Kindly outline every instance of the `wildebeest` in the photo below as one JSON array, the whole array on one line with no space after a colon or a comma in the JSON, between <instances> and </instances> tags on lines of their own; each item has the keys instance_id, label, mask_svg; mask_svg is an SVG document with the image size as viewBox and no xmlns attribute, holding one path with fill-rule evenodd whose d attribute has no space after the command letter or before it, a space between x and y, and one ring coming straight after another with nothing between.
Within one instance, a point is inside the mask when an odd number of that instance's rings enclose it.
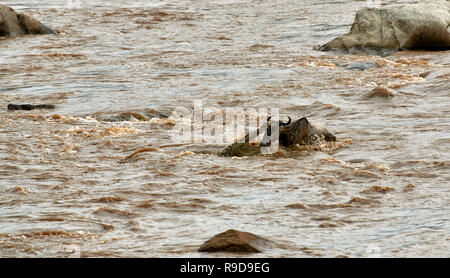
<instances>
[{"instance_id":1,"label":"wildebeest","mask_svg":"<svg viewBox=\"0 0 450 278\"><path fill-rule=\"evenodd\" d=\"M303 117L293 122L290 116L288 122L284 122L279 120L273 120L271 116L267 119L267 123L258 128L257 132L253 132L252 137L248 132L245 137L244 140L236 142L224 149L220 154L222 156L246 156L261 153L261 147L270 147L273 142L277 143L282 147L286 148L295 145L306 145L311 144L322 138L326 141L336 141L336 137L324 127L320 125L310 123L306 117ZM259 134L264 134L262 140L257 144L253 143Z\"/></svg>"}]
</instances>

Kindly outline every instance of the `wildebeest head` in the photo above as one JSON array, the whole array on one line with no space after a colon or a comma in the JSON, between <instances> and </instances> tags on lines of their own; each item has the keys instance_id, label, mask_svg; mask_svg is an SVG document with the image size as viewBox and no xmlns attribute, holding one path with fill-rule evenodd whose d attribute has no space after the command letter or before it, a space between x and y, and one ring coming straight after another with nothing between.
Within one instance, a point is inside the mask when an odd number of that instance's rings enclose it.
<instances>
[{"instance_id":1,"label":"wildebeest head","mask_svg":"<svg viewBox=\"0 0 450 278\"><path fill-rule=\"evenodd\" d=\"M302 144L302 141L307 140L311 129L311 125L309 121L308 121L306 117L303 117L298 120L286 126L280 126L280 134L279 136L281 145L287 147L296 144Z\"/></svg>"},{"instance_id":2,"label":"wildebeest head","mask_svg":"<svg viewBox=\"0 0 450 278\"><path fill-rule=\"evenodd\" d=\"M271 136L272 131L271 128L271 123L270 123L272 116L270 116L267 120L267 127L266 132L267 136ZM285 123L281 121L279 121L279 127L284 126L288 126L291 122L292 121L290 117L288 116L287 116L289 120L287 121L289 122Z\"/></svg>"},{"instance_id":3,"label":"wildebeest head","mask_svg":"<svg viewBox=\"0 0 450 278\"><path fill-rule=\"evenodd\" d=\"M270 142L278 139L282 146L286 147L295 144L301 144L302 140L307 139L311 128L309 121L304 117L292 123L292 119L288 116L288 122L278 121L278 125L273 123L270 121L272 117L269 117L267 121L267 127L266 132L261 143L262 146L266 146L270 145ZM272 129L273 127L280 129L274 134ZM272 135L278 135L280 138L272 138L271 139Z\"/></svg>"}]
</instances>

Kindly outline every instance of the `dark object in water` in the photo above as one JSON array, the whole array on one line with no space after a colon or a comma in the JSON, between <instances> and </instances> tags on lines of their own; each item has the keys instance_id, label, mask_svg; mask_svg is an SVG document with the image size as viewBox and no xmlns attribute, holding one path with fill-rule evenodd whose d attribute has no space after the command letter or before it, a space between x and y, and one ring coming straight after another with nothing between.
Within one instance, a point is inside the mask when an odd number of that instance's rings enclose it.
<instances>
[{"instance_id":1,"label":"dark object in water","mask_svg":"<svg viewBox=\"0 0 450 278\"><path fill-rule=\"evenodd\" d=\"M152 119L153 118L158 118L162 119L165 118L169 118L170 115L166 113L153 109L146 109L145 112L140 112L128 111L120 113L118 116L115 115L111 117L107 118L101 118L100 120L109 122L124 121L129 121L133 119L135 119L139 121L148 121Z\"/></svg>"},{"instance_id":2,"label":"dark object in water","mask_svg":"<svg viewBox=\"0 0 450 278\"><path fill-rule=\"evenodd\" d=\"M37 109L55 109L55 105L47 104L34 105L30 104L8 104L7 109L7 110L11 111L20 110L28 110L26 111Z\"/></svg>"},{"instance_id":3,"label":"dark object in water","mask_svg":"<svg viewBox=\"0 0 450 278\"><path fill-rule=\"evenodd\" d=\"M364 71L369 69L376 68L377 66L375 63L371 62L358 62L350 64L344 67L347 69L352 70L357 70Z\"/></svg>"},{"instance_id":4,"label":"dark object in water","mask_svg":"<svg viewBox=\"0 0 450 278\"><path fill-rule=\"evenodd\" d=\"M374 89L364 97L367 98L380 98L389 99L395 96L391 91L384 87L381 87L381 86Z\"/></svg>"},{"instance_id":5,"label":"dark object in water","mask_svg":"<svg viewBox=\"0 0 450 278\"><path fill-rule=\"evenodd\" d=\"M293 122L289 116L289 122L284 122L278 121L278 125L275 121L272 126L272 117L269 117L266 124L259 127L257 131L253 134L247 133L242 142L238 141L230 145L219 153L220 156L247 156L259 154L261 153L261 147L270 147L272 142L271 137L278 133L278 138L273 138L279 141L279 146L286 148L297 144L300 145L305 145L314 144L318 139L322 138L328 142L335 142L337 139L335 135L328 131L325 127L308 121L306 117L303 117ZM264 134L262 140L258 143L253 142L257 136ZM278 132L274 132L273 128L278 128Z\"/></svg>"}]
</instances>

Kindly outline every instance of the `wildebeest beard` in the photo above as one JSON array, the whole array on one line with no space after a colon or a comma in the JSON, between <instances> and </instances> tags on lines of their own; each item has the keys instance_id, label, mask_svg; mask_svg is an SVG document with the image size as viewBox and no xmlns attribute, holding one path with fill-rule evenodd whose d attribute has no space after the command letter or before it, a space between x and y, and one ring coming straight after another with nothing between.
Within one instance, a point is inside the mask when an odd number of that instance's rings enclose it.
<instances>
[{"instance_id":1,"label":"wildebeest beard","mask_svg":"<svg viewBox=\"0 0 450 278\"><path fill-rule=\"evenodd\" d=\"M304 117L292 123L290 116L287 123L280 121L270 122L271 117L268 118L267 124L267 128L263 138L260 144L262 146L270 146L272 141L273 142L278 139L281 146L286 147L297 144L302 144L307 141L311 129L311 125L308 120ZM277 138L272 138L272 136L276 136L280 136ZM274 128L278 128L278 130L273 130ZM278 124L275 123L278 122Z\"/></svg>"}]
</instances>

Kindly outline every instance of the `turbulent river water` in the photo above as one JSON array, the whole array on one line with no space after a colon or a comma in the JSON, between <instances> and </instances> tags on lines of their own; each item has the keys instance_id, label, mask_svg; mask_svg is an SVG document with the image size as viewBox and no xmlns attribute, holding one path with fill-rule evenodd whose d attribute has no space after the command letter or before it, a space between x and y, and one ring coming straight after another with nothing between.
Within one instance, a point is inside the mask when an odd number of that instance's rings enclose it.
<instances>
[{"instance_id":1,"label":"turbulent river water","mask_svg":"<svg viewBox=\"0 0 450 278\"><path fill-rule=\"evenodd\" d=\"M60 35L25 36L0 40L0 147L0 257L209 257L242 256L222 253L197 253L198 247L212 236L231 228L254 233L278 243L278 247L250 256L261 257L448 257L450 253L450 170L450 51L400 51L386 57L314 51L314 47L348 31L358 9L368 5L380 5L379 1L296 1L292 0L178 1L53 1L7 1L3 4L28 13L49 26L61 31ZM201 101L204 110L233 108L246 109L277 108L282 118L288 115L295 119L305 116L312 122L325 126L339 138L332 146L241 158L221 157L217 154L227 143L175 142L170 135L178 120L170 113L179 108L192 109L195 101ZM143 113L157 111L171 117L158 117L148 120L107 121L123 112ZM56 110L6 111L8 103L56 104ZM367 97L370 91L381 85L393 93L393 98ZM152 148L125 162L125 157L143 146ZM416 1L381 1L390 4ZM205 120L201 127L211 125Z\"/></svg>"}]
</instances>

